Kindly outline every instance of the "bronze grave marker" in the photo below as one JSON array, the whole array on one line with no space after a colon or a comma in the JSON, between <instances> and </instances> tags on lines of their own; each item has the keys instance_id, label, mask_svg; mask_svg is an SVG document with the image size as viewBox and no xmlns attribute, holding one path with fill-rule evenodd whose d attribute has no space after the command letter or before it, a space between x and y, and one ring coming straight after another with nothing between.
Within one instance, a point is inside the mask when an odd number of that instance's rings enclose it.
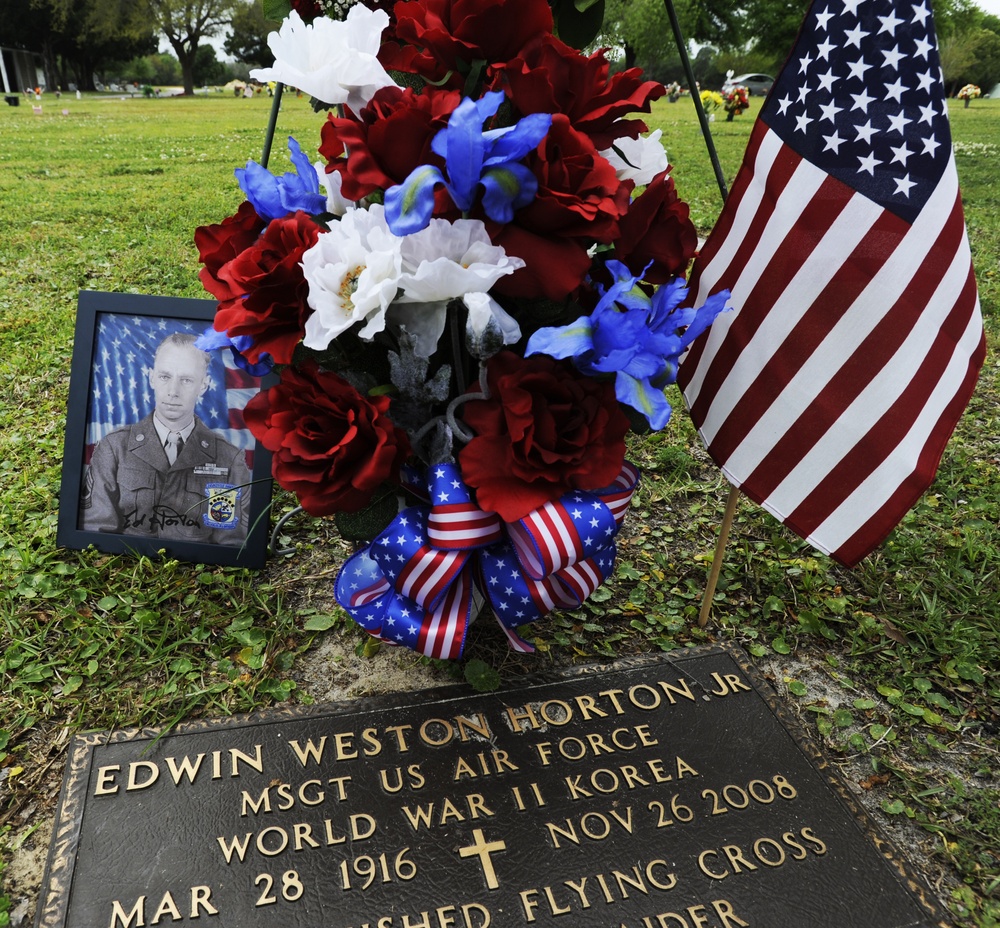
<instances>
[{"instance_id":1,"label":"bronze grave marker","mask_svg":"<svg viewBox=\"0 0 1000 928\"><path fill-rule=\"evenodd\" d=\"M537 679L491 694L476 694L464 687L321 708L270 710L251 717L188 724L162 734L150 730L79 736L71 749L37 922L38 928L255 928L274 925L321 928L508 928L556 926L603 928L900 928L941 922L917 878L877 833L743 656L736 649L709 647Z\"/></svg>"}]
</instances>

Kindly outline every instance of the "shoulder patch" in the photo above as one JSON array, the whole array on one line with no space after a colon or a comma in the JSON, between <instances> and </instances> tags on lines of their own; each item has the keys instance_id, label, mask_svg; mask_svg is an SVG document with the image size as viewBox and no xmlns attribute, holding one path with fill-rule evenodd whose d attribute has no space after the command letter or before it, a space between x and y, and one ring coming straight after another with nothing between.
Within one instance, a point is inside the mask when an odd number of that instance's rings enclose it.
<instances>
[{"instance_id":1,"label":"shoulder patch","mask_svg":"<svg viewBox=\"0 0 1000 928\"><path fill-rule=\"evenodd\" d=\"M208 500L207 512L202 515L203 522L207 528L230 530L237 528L239 524L239 508L238 503L242 494L242 489L229 484L215 483L207 483L204 490Z\"/></svg>"}]
</instances>

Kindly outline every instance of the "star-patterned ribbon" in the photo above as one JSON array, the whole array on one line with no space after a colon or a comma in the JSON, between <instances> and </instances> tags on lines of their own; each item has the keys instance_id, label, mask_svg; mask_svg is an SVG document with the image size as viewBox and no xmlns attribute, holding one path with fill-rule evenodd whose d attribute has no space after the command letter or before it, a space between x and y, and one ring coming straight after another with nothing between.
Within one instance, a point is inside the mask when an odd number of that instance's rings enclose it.
<instances>
[{"instance_id":1,"label":"star-patterned ribbon","mask_svg":"<svg viewBox=\"0 0 1000 928\"><path fill-rule=\"evenodd\" d=\"M427 483L430 505L405 508L367 548L351 557L339 572L335 587L336 599L360 625L377 638L406 646L429 657L454 659L461 656L475 600L487 601L514 649L525 653L534 650L515 630L558 608L576 608L610 576L616 555L614 541L639 480L638 469L626 461L613 484L601 490L572 492L537 509L516 523L504 523L496 513L479 510L454 463L432 467Z\"/></svg>"}]
</instances>

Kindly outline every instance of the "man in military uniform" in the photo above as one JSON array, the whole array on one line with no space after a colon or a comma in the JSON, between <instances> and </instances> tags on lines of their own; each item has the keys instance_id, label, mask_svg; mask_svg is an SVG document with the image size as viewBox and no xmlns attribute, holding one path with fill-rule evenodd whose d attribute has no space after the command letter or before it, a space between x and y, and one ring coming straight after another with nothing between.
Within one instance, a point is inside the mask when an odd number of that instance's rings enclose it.
<instances>
[{"instance_id":1,"label":"man in military uniform","mask_svg":"<svg viewBox=\"0 0 1000 928\"><path fill-rule=\"evenodd\" d=\"M243 451L221 437L194 415L194 408L208 387L208 355L194 346L194 336L174 332L158 345L149 379L155 397L155 411L136 424L122 427L106 435L95 447L85 480L80 516L82 530L232 545L242 544L247 536L250 488L250 476Z\"/></svg>"}]
</instances>

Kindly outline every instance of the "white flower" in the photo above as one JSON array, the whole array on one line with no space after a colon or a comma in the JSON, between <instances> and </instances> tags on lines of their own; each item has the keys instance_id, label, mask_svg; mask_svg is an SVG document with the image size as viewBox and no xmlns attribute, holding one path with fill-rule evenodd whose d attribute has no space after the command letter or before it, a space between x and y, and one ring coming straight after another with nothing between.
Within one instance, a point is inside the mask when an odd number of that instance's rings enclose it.
<instances>
[{"instance_id":1,"label":"white flower","mask_svg":"<svg viewBox=\"0 0 1000 928\"><path fill-rule=\"evenodd\" d=\"M444 327L447 303L452 299L461 298L470 311L470 323L477 334L482 334L492 317L499 326L506 345L518 341L521 333L517 324L487 292L498 280L525 265L522 259L508 256L502 247L493 245L483 223L478 220L458 220L452 223L442 219L432 219L427 229L402 238L403 272L397 282L403 291L392 310L392 320L403 326L415 339L417 353L423 356L432 354Z\"/></svg>"},{"instance_id":2,"label":"white flower","mask_svg":"<svg viewBox=\"0 0 1000 928\"><path fill-rule=\"evenodd\" d=\"M663 131L658 129L646 136L641 136L635 139L623 137L616 140L612 148L600 152L615 168L619 180L633 180L638 187L649 184L654 177L667 169L668 160L660 139Z\"/></svg>"},{"instance_id":3,"label":"white flower","mask_svg":"<svg viewBox=\"0 0 1000 928\"><path fill-rule=\"evenodd\" d=\"M306 320L303 344L309 348L323 350L339 335L357 322L366 321L358 335L369 340L384 328L386 311L398 292L398 282L402 269L400 247L402 240L389 232L382 205L374 205L369 209L348 209L339 222L333 223L329 231L321 234L316 244L304 253L302 263L305 278L309 286L308 304L314 311Z\"/></svg>"},{"instance_id":4,"label":"white flower","mask_svg":"<svg viewBox=\"0 0 1000 928\"><path fill-rule=\"evenodd\" d=\"M314 166L320 181L326 193L326 211L337 216L342 216L350 209L355 207L354 202L344 198L341 193L343 175L340 171L326 172L326 164L318 161Z\"/></svg>"},{"instance_id":5,"label":"white flower","mask_svg":"<svg viewBox=\"0 0 1000 928\"><path fill-rule=\"evenodd\" d=\"M344 103L358 114L379 88L394 84L377 58L382 33L390 20L383 10L372 11L360 3L351 8L345 21L335 21L325 17L319 17L307 25L293 9L277 31L269 35L268 44L276 59L274 67L252 70L249 75L261 81L282 81L330 105Z\"/></svg>"}]
</instances>

